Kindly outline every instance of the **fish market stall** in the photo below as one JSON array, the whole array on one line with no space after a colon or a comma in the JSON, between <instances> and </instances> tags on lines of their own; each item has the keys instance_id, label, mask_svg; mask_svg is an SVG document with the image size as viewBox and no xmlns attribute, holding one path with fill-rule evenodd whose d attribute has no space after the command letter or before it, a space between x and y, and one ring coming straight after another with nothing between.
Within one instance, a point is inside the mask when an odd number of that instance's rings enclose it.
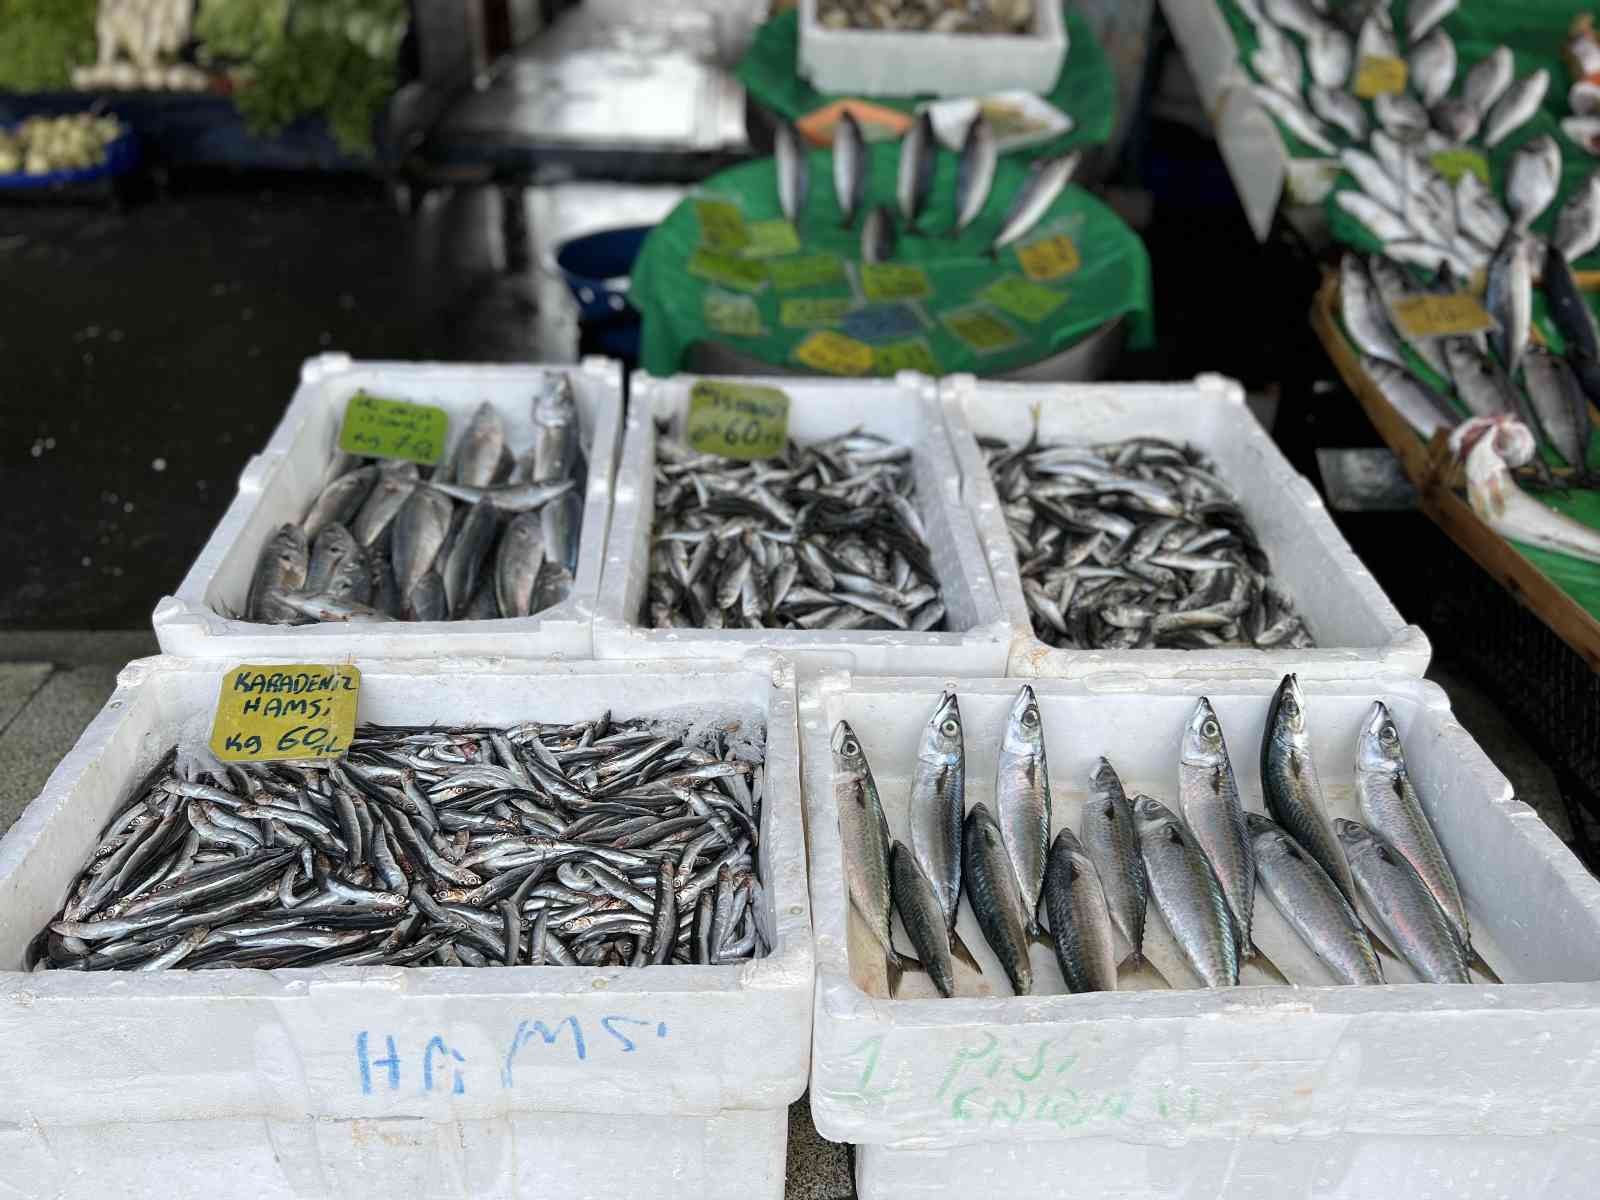
<instances>
[{"instance_id":1,"label":"fish market stall","mask_svg":"<svg viewBox=\"0 0 1600 1200\"><path fill-rule=\"evenodd\" d=\"M208 723L230 666L163 657L131 663L109 703L0 845L0 890L7 896L0 1016L13 1044L3 1074L7 1150L0 1177L17 1194L79 1197L218 1192L217 1173L247 1174L252 1197L508 1197L545 1190L697 1197L782 1196L787 1107L806 1086L813 975L791 674L780 663L680 664L668 675L632 663L553 666L361 659L355 734L339 764L218 765ZM599 811L604 796L645 806L643 817ZM250 680L273 687L274 667L265 663ZM76 881L91 860L105 869Z\"/></svg>"},{"instance_id":2,"label":"fish market stall","mask_svg":"<svg viewBox=\"0 0 1600 1200\"><path fill-rule=\"evenodd\" d=\"M846 375L891 375L900 370L1002 374L1056 357L1120 318L1132 345L1146 345L1152 336L1149 262L1142 241L1109 208L1069 182L1076 153L1022 165L989 149L986 172L963 169L959 163L979 159L981 147L951 154L923 120L898 144L867 144L853 120L840 120L828 151L804 151L792 134L780 139L779 157L741 166L712 178L651 233L634 267L630 300L644 314L641 365L655 375L679 371L697 342L727 347L744 358L785 370Z\"/></svg>"},{"instance_id":3,"label":"fish market stall","mask_svg":"<svg viewBox=\"0 0 1600 1200\"><path fill-rule=\"evenodd\" d=\"M959 1191L1045 1197L1193 1197L1259 1200L1303 1191L1348 1200L1383 1194L1587 1195L1600 1122L1582 1054L1600 1017L1600 886L1526 807L1455 720L1436 686L1377 673L1321 682L1242 676L1156 681L1125 672L1077 682L825 676L802 686L800 709L818 965L811 1099L819 1131L855 1143L858 1190L871 1199Z\"/></svg>"}]
</instances>

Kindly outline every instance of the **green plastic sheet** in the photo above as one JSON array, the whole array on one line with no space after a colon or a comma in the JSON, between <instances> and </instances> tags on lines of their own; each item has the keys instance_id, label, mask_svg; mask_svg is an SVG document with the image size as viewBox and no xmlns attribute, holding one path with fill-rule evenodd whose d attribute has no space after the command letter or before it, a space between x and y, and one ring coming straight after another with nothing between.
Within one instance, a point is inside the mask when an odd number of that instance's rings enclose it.
<instances>
[{"instance_id":1,"label":"green plastic sheet","mask_svg":"<svg viewBox=\"0 0 1600 1200\"><path fill-rule=\"evenodd\" d=\"M1111 136L1116 116L1116 82L1112 68L1087 21L1068 4L1065 14L1070 47L1054 90L1043 98L1073 119L1075 127L1055 139L1018 149L1016 156L1030 158L1056 153L1066 148L1101 144ZM798 73L799 28L797 11L791 10L772 19L759 28L735 74L755 101L793 121L847 96L822 94ZM870 102L907 113L934 97L872 97Z\"/></svg>"},{"instance_id":2,"label":"green plastic sheet","mask_svg":"<svg viewBox=\"0 0 1600 1200\"><path fill-rule=\"evenodd\" d=\"M708 258L703 244L725 234L719 201L734 204L748 229L769 230L761 223L781 219L771 158L736 167L711 178L648 236L633 270L629 298L643 315L641 365L655 375L679 370L688 347L701 339L720 342L770 364L802 370L816 365L795 354L815 332L824 331L872 347L871 363L839 374L891 374L902 366L932 373L1000 373L1055 354L1114 317L1127 316L1131 345L1148 345L1152 336L1150 267L1143 243L1112 211L1080 189L1069 186L1022 243L1031 257L1036 242L1063 237L1071 242L1081 265L1057 278L1029 280L1015 244L991 259L986 252L1028 170L1014 159L1001 160L987 205L959 239L943 236L953 223L957 155L938 154L930 210L922 219L922 235L901 230L890 271L877 272L860 264L860 233L866 211L879 204L894 206L898 143L872 146L866 200L851 229L842 229L827 150L809 154L809 196L800 222L798 251L754 260L736 249ZM694 273L710 261L716 274L735 271L749 275L718 282ZM999 343L981 351L960 335L976 331ZM891 293L867 294L886 281Z\"/></svg>"}]
</instances>

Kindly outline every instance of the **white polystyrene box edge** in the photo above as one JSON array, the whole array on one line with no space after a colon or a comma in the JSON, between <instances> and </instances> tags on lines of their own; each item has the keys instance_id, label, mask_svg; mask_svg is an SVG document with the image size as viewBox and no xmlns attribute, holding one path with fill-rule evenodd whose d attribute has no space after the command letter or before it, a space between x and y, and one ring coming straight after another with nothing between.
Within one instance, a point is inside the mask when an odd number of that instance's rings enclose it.
<instances>
[{"instance_id":1,"label":"white polystyrene box edge","mask_svg":"<svg viewBox=\"0 0 1600 1200\"><path fill-rule=\"evenodd\" d=\"M540 967L462 969L359 968L138 974L0 971L0 1030L36 1049L0 1064L0 1126L20 1119L51 1125L125 1119L130 1089L158 1088L137 1106L144 1121L188 1120L205 1115L297 1120L309 1111L337 1119L502 1117L533 1109L658 1114L782 1108L800 1096L807 1080L814 967L802 819L793 666L781 658L762 654L740 662L682 662L667 671L639 662L356 660L363 673L362 719L517 720L555 712L630 715L695 710L761 711L767 730L762 852L775 941L773 954L735 966L622 969ZM116 691L0 843L0 894L14 918L6 954L20 956L36 908L47 919L92 842L92 830L193 717L211 711L226 663L167 657L138 660L124 670ZM334 1026L388 1021L395 1030L454 1021L472 1037L495 1021L503 1038L517 1023L559 1007L593 1023L610 1006L618 1014L650 1003L695 1021L689 1048L653 1075L646 1055L611 1060L582 1078L533 1078L513 1093L493 1088L495 1055L469 1055L487 1089L480 1097L397 1095L380 1105L346 1097L330 1080L329 1061L345 1067L343 1035L332 1048L316 1036ZM214 1054L220 1076L208 1084L209 1061L165 1076L160 1065L141 1064L151 1021L190 1024L194 1055ZM128 1064L96 1054L92 1071L84 1063L98 1035L78 1036L102 1027L129 1040ZM243 1048L279 1026L293 1034L286 1049L253 1066ZM598 1027L586 1031L599 1050L618 1046ZM256 1072L291 1076L276 1092Z\"/></svg>"},{"instance_id":2,"label":"white polystyrene box edge","mask_svg":"<svg viewBox=\"0 0 1600 1200\"><path fill-rule=\"evenodd\" d=\"M799 704L818 977L811 1091L812 1116L821 1134L833 1140L901 1146L952 1147L987 1141L1088 1136L1089 1130L925 1121L923 1110L895 1112L870 1096L907 1087L905 1074L872 1074L889 1036L909 1037L901 1054L930 1056L941 1047L982 1047L990 1036L1138 1040L1168 1031L1214 1055L1227 1052L1249 1059L1251 1041L1271 1034L1295 1045L1292 1021L1303 1022L1307 1041L1292 1053L1311 1057L1311 1040L1332 1055L1357 1022L1440 1022L1432 1030L1469 1029L1479 1041L1495 1037L1501 1014L1600 1037L1600 982L1515 983L1503 986L1249 987L1216 991L1157 991L890 1002L867 995L852 981L848 957L848 902L834 796L829 738L839 707L853 695L876 698L874 711L892 715L897 743L915 746L915 731L949 681L943 678L870 678L831 671L801 682ZM1442 690L1430 682L1391 674L1307 682L1310 712L1334 700L1353 713L1380 695L1394 704L1419 792L1469 815L1443 815L1449 836L1467 841L1498 830L1486 855L1537 863L1546 877L1465 882L1506 905L1554 902L1583 920L1577 929L1527 928L1524 936L1554 941L1538 951L1550 959L1566 955L1589 980L1600 980L1600 885L1512 794L1510 784L1455 721ZM1264 709L1276 681L1147 679L1141 691L1169 710L1185 711L1202 694ZM1203 1121L1175 1133L1118 1126L1114 1135L1124 1142L1173 1144L1245 1132L1304 1137L1300 1128L1208 1128ZM1590 1087L1583 1112L1571 1112L1572 1090L1521 1117L1525 1133L1600 1120L1600 1093ZM1029 680L1045 709L1094 703L1096 694L1083 680ZM1125 778L1149 777L1153 767L1135 760L1177 751L1128 737L1124 746L1096 748L1112 754ZM1005 705L1020 681L967 679L959 683L969 722L973 696ZM1428 1106L1446 1107L1447 1093L1403 1114L1410 1125L1426 1124ZM1452 1114L1453 1126L1480 1122L1481 1108ZM1254 765L1241 767L1252 741L1234 753L1235 770L1248 779ZM1515 927L1518 912L1505 906L1499 918ZM880 781L902 773L875 763ZM1347 767L1325 764L1324 781ZM1064 769L1052 758L1052 781ZM1370 1119L1381 1130L1384 1113ZM1092 1082L1075 1076L1075 1088Z\"/></svg>"},{"instance_id":3,"label":"white polystyrene box edge","mask_svg":"<svg viewBox=\"0 0 1600 1200\"><path fill-rule=\"evenodd\" d=\"M1336 527L1315 489L1291 466L1245 405L1243 389L1237 382L1217 374L1202 374L1188 384L1015 384L981 381L970 375L947 376L940 387L945 423L960 470L962 500L976 526L996 591L1015 632L1007 673L1019 676L1067 677L1125 668L1155 675L1300 671L1308 677L1366 673L1378 669L1421 676L1432 654L1425 633L1406 622ZM1166 650L1088 651L1055 649L1035 636L1023 594L1017 560L996 492L976 440L982 420L974 410L990 402L1024 411L1088 400L1128 405L1176 399L1187 393L1210 404L1220 427L1211 440L1228 445L1201 445L1212 455L1245 447L1256 457L1258 469L1224 477L1242 501L1284 517L1279 499L1293 500L1293 536L1261 539L1291 596L1322 604L1326 587L1338 587L1341 613L1355 615L1369 632L1363 644L1323 643L1310 650ZM1332 564L1331 577L1308 578L1307 552ZM1120 421L1116 437L1151 431L1132 413Z\"/></svg>"},{"instance_id":4,"label":"white polystyrene box edge","mask_svg":"<svg viewBox=\"0 0 1600 1200\"><path fill-rule=\"evenodd\" d=\"M879 632L663 630L645 627L635 619L648 576L649 540L654 518L653 497L655 418L682 415L692 383L709 376L633 374L630 386L631 403L618 462L611 528L594 628L595 655L600 658L736 658L759 646L795 658L807 670L827 665L891 673L936 662L957 675L993 674L1004 670L1011 638L1010 624L995 590L971 518L960 500L960 472L943 422L937 384L909 370L890 380L827 380L751 377L739 381L784 390L798 408L809 398L896 397L907 402L905 413L894 418L892 434L912 443L917 461L918 495L938 560L941 548L953 577L940 579L947 603L969 607L975 618L969 629L945 633ZM829 432L842 432L860 421L842 414L823 421ZM880 405L871 411L879 417L887 410Z\"/></svg>"},{"instance_id":5,"label":"white polystyrene box edge","mask_svg":"<svg viewBox=\"0 0 1600 1200\"><path fill-rule=\"evenodd\" d=\"M263 450L248 462L229 506L174 594L159 599L151 620L163 652L201 658L294 653L324 656L350 646L376 656L402 657L435 652L582 659L593 655L592 624L611 515L611 490L622 427L622 379L620 363L592 356L576 364L457 364L357 361L340 352L310 358L302 365L300 385ZM330 623L301 626L275 626L227 618L214 610L208 596L251 528L268 491L297 464L307 464L327 449L312 445L312 429L324 410L340 401L339 386L344 379L368 379L381 388L385 379L414 394L420 389L480 383L504 388L534 382L550 369L574 375L575 390L593 431L574 589L567 599L544 612L512 620L436 622ZM508 412L511 398L497 401Z\"/></svg>"}]
</instances>

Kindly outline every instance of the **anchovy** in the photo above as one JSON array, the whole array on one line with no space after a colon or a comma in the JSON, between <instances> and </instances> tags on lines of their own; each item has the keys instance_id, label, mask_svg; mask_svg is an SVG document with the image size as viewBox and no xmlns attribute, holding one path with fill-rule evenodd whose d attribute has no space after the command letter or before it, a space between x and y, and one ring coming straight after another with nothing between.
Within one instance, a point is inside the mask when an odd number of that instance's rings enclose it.
<instances>
[{"instance_id":1,"label":"anchovy","mask_svg":"<svg viewBox=\"0 0 1600 1200\"><path fill-rule=\"evenodd\" d=\"M527 721L511 728L361 725L341 761L223 765L167 756L129 793L67 891L68 899L27 950L29 969L275 969L318 965L725 964L769 953L770 924L761 900L764 729L658 717L618 720L607 714L593 720ZM710 900L714 922L700 942L694 924L701 897ZM685 780L686 765L697 764L699 777Z\"/></svg>"},{"instance_id":2,"label":"anchovy","mask_svg":"<svg viewBox=\"0 0 1600 1200\"><path fill-rule=\"evenodd\" d=\"M956 219L949 236L959 236L980 214L990 194L998 164L998 145L991 125L980 111L967 128L958 162L956 192Z\"/></svg>"},{"instance_id":3,"label":"anchovy","mask_svg":"<svg viewBox=\"0 0 1600 1200\"><path fill-rule=\"evenodd\" d=\"M899 152L896 193L898 210L910 231L915 232L932 192L933 175L937 157L938 143L929 112L924 108L902 139Z\"/></svg>"},{"instance_id":4,"label":"anchovy","mask_svg":"<svg viewBox=\"0 0 1600 1200\"><path fill-rule=\"evenodd\" d=\"M776 175L780 208L785 218L798 227L808 200L809 188L809 167L807 154L796 130L787 122L779 122L775 139Z\"/></svg>"},{"instance_id":5,"label":"anchovy","mask_svg":"<svg viewBox=\"0 0 1600 1200\"><path fill-rule=\"evenodd\" d=\"M1383 978L1380 965L1365 929L1347 898L1312 856L1305 852L1284 829L1266 816L1253 812L1245 815L1263 888L1284 919L1341 984L1382 984Z\"/></svg>"},{"instance_id":6,"label":"anchovy","mask_svg":"<svg viewBox=\"0 0 1600 1200\"><path fill-rule=\"evenodd\" d=\"M1117 966L1113 937L1113 927L1096 865L1070 829L1061 830L1050 848L1044 880L1044 899L1057 960L1071 992L1117 991Z\"/></svg>"},{"instance_id":7,"label":"anchovy","mask_svg":"<svg viewBox=\"0 0 1600 1200\"><path fill-rule=\"evenodd\" d=\"M1082 809L1079 834L1083 848L1095 865L1112 923L1131 948L1128 961L1136 965L1143 959L1143 939L1149 892L1144 865L1139 850L1133 808L1112 765L1102 757L1090 777L1089 792Z\"/></svg>"},{"instance_id":8,"label":"anchovy","mask_svg":"<svg viewBox=\"0 0 1600 1200\"><path fill-rule=\"evenodd\" d=\"M1150 884L1152 897L1185 958L1205 986L1212 988L1237 985L1239 969L1238 939L1233 927L1230 905L1205 854L1181 821L1161 802L1143 794L1133 800L1140 848Z\"/></svg>"},{"instance_id":9,"label":"anchovy","mask_svg":"<svg viewBox=\"0 0 1600 1200\"><path fill-rule=\"evenodd\" d=\"M1069 183L1081 158L1077 152L1068 152L1058 156L1036 160L1029 168L1029 175L1017 193L990 247L991 254L1027 235L1041 219Z\"/></svg>"},{"instance_id":10,"label":"anchovy","mask_svg":"<svg viewBox=\"0 0 1600 1200\"><path fill-rule=\"evenodd\" d=\"M1324 797L1312 752L1305 698L1296 674L1285 674L1269 705L1260 748L1260 771L1267 810L1322 867L1353 905L1355 890L1350 871L1329 824Z\"/></svg>"},{"instance_id":11,"label":"anchovy","mask_svg":"<svg viewBox=\"0 0 1600 1200\"><path fill-rule=\"evenodd\" d=\"M1361 897L1379 924L1388 942L1426 983L1470 983L1466 953L1446 915L1409 862L1384 839L1356 821L1335 819L1335 831L1350 863Z\"/></svg>"},{"instance_id":12,"label":"anchovy","mask_svg":"<svg viewBox=\"0 0 1600 1200\"><path fill-rule=\"evenodd\" d=\"M965 893L986 939L1010 981L1015 995L1030 995L1033 981L1026 927L1031 916L1018 889L999 827L986 806L980 801L966 815L962 860Z\"/></svg>"},{"instance_id":13,"label":"anchovy","mask_svg":"<svg viewBox=\"0 0 1600 1200\"><path fill-rule=\"evenodd\" d=\"M845 111L834 127L831 155L836 198L841 214L841 226L847 228L853 224L864 197L868 171L867 148L859 124L852 113Z\"/></svg>"},{"instance_id":14,"label":"anchovy","mask_svg":"<svg viewBox=\"0 0 1600 1200\"><path fill-rule=\"evenodd\" d=\"M1254 954L1251 938L1256 868L1242 805L1221 725L1207 698L1200 697L1185 730L1180 751L1179 794L1184 820L1193 838L1205 854L1227 898L1232 918L1231 927L1238 939L1240 957Z\"/></svg>"}]
</instances>

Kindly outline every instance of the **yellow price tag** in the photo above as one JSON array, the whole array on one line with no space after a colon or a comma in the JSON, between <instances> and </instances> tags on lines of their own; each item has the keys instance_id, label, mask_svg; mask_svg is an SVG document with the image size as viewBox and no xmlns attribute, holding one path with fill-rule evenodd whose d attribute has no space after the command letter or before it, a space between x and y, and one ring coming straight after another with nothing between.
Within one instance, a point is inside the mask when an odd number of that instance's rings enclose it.
<instances>
[{"instance_id":1,"label":"yellow price tag","mask_svg":"<svg viewBox=\"0 0 1600 1200\"><path fill-rule=\"evenodd\" d=\"M917 338L876 347L874 351L874 373L878 375L891 376L902 370L911 370L930 375L941 375L941 369L925 339Z\"/></svg>"},{"instance_id":2,"label":"yellow price tag","mask_svg":"<svg viewBox=\"0 0 1600 1200\"><path fill-rule=\"evenodd\" d=\"M435 465L443 454L448 427L448 414L441 408L375 397L358 391L347 403L339 440L340 450L353 455L412 461L422 465Z\"/></svg>"},{"instance_id":3,"label":"yellow price tag","mask_svg":"<svg viewBox=\"0 0 1600 1200\"><path fill-rule=\"evenodd\" d=\"M717 333L730 336L753 337L761 336L766 332L761 321L760 312L754 297L712 289L706 292L703 298L703 312L707 325Z\"/></svg>"},{"instance_id":4,"label":"yellow price tag","mask_svg":"<svg viewBox=\"0 0 1600 1200\"><path fill-rule=\"evenodd\" d=\"M777 388L720 380L700 380L691 387L685 437L689 445L697 451L746 460L770 457L783 449L787 433L787 418L791 401L786 393Z\"/></svg>"},{"instance_id":5,"label":"yellow price tag","mask_svg":"<svg viewBox=\"0 0 1600 1200\"><path fill-rule=\"evenodd\" d=\"M1364 56L1360 61L1355 78L1353 91L1357 97L1370 100L1380 94L1402 92L1407 85L1408 69L1405 59L1384 56Z\"/></svg>"},{"instance_id":6,"label":"yellow price tag","mask_svg":"<svg viewBox=\"0 0 1600 1200\"><path fill-rule=\"evenodd\" d=\"M1075 272L1081 267L1081 258L1073 241L1063 234L1053 234L1018 246L1016 253L1021 267L1029 279L1036 281L1052 280Z\"/></svg>"},{"instance_id":7,"label":"yellow price tag","mask_svg":"<svg viewBox=\"0 0 1600 1200\"><path fill-rule=\"evenodd\" d=\"M844 280L843 262L838 256L830 254L813 254L801 256L775 259L768 266L771 279L778 291L792 291L835 284Z\"/></svg>"},{"instance_id":8,"label":"yellow price tag","mask_svg":"<svg viewBox=\"0 0 1600 1200\"><path fill-rule=\"evenodd\" d=\"M744 257L766 258L797 253L801 244L796 228L784 218L748 223L745 228L748 239L742 250Z\"/></svg>"},{"instance_id":9,"label":"yellow price tag","mask_svg":"<svg viewBox=\"0 0 1600 1200\"><path fill-rule=\"evenodd\" d=\"M1022 340L1017 331L989 310L979 307L943 314L941 318L945 325L959 338L980 353L992 353L1009 348Z\"/></svg>"},{"instance_id":10,"label":"yellow price tag","mask_svg":"<svg viewBox=\"0 0 1600 1200\"><path fill-rule=\"evenodd\" d=\"M695 250L687 265L689 273L712 282L740 290L754 292L762 290L767 285L767 268L764 262L702 249Z\"/></svg>"},{"instance_id":11,"label":"yellow price tag","mask_svg":"<svg viewBox=\"0 0 1600 1200\"><path fill-rule=\"evenodd\" d=\"M832 330L821 330L810 335L794 350L794 358L817 370L840 375L861 376L869 373L873 364L873 348Z\"/></svg>"},{"instance_id":12,"label":"yellow price tag","mask_svg":"<svg viewBox=\"0 0 1600 1200\"><path fill-rule=\"evenodd\" d=\"M703 199L693 202L701 230L701 246L710 250L721 253L737 252L747 244L749 238L743 214L738 206L726 200Z\"/></svg>"},{"instance_id":13,"label":"yellow price tag","mask_svg":"<svg viewBox=\"0 0 1600 1200\"><path fill-rule=\"evenodd\" d=\"M861 265L860 272L863 289L867 298L876 301L918 299L932 296L933 289L926 273L920 266L898 263L868 263Z\"/></svg>"},{"instance_id":14,"label":"yellow price tag","mask_svg":"<svg viewBox=\"0 0 1600 1200\"><path fill-rule=\"evenodd\" d=\"M780 307L779 320L782 325L791 328L811 328L837 325L851 309L854 303L849 297L803 297L783 300Z\"/></svg>"},{"instance_id":15,"label":"yellow price tag","mask_svg":"<svg viewBox=\"0 0 1600 1200\"><path fill-rule=\"evenodd\" d=\"M1397 298L1390 309L1403 336L1409 338L1420 339L1471 334L1495 328L1495 322L1477 298L1468 291L1446 294L1411 294Z\"/></svg>"},{"instance_id":16,"label":"yellow price tag","mask_svg":"<svg viewBox=\"0 0 1600 1200\"><path fill-rule=\"evenodd\" d=\"M980 297L999 308L1030 323L1037 323L1061 306L1067 299L1066 294L1017 277L1009 277L997 281L980 293Z\"/></svg>"},{"instance_id":17,"label":"yellow price tag","mask_svg":"<svg viewBox=\"0 0 1600 1200\"><path fill-rule=\"evenodd\" d=\"M238 666L222 678L209 748L222 761L274 761L337 758L347 750L354 732L361 672L354 665L247 665Z\"/></svg>"},{"instance_id":18,"label":"yellow price tag","mask_svg":"<svg viewBox=\"0 0 1600 1200\"><path fill-rule=\"evenodd\" d=\"M1468 148L1455 148L1434 153L1430 159L1431 164L1453 185L1469 170L1486 184L1490 183L1490 169L1484 154Z\"/></svg>"}]
</instances>

